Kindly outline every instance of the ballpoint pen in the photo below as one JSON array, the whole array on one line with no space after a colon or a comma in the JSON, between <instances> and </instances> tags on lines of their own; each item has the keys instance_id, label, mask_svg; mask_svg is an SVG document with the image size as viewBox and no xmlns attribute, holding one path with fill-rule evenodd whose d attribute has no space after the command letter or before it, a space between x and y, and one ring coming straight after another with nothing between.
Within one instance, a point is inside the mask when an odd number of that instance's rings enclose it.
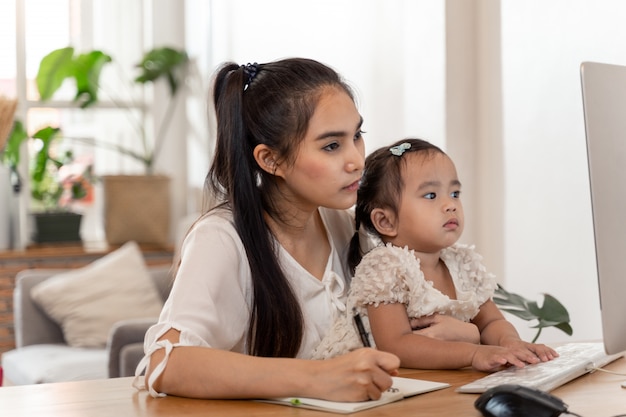
<instances>
[{"instance_id":1,"label":"ballpoint pen","mask_svg":"<svg viewBox=\"0 0 626 417\"><path fill-rule=\"evenodd\" d=\"M353 317L360 337L363 345L365 347L371 347L369 336L365 329L360 315L357 311L356 308L353 308Z\"/></svg>"}]
</instances>

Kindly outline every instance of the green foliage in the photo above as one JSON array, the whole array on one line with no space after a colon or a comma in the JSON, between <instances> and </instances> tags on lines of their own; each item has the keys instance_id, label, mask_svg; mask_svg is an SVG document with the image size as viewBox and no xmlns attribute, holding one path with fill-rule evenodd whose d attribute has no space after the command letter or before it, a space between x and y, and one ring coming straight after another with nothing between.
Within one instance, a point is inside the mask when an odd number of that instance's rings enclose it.
<instances>
[{"instance_id":1,"label":"green foliage","mask_svg":"<svg viewBox=\"0 0 626 417\"><path fill-rule=\"evenodd\" d=\"M171 95L175 95L184 77L181 70L189 59L186 51L180 51L167 47L163 47L154 49L145 54L141 62L136 65L142 71L140 75L135 78L136 82L144 84L148 82L154 82L163 76L167 79Z\"/></svg>"},{"instance_id":2,"label":"green foliage","mask_svg":"<svg viewBox=\"0 0 626 417\"><path fill-rule=\"evenodd\" d=\"M548 294L544 294L543 306L539 307L537 302L529 300L518 294L508 292L502 287L499 284L493 298L494 302L498 305L501 310L514 315L521 319L528 321L536 320L538 322L530 328L537 328L538 330L532 341L534 343L539 337L543 328L550 327L556 327L570 336L574 333L570 323L570 318L567 309L555 298Z\"/></svg>"},{"instance_id":3,"label":"green foliage","mask_svg":"<svg viewBox=\"0 0 626 417\"><path fill-rule=\"evenodd\" d=\"M14 193L19 193L22 186L22 181L19 173L20 153L21 147L23 142L29 138L22 122L18 120L14 120L13 126L4 149L0 155L0 161L9 167L11 183Z\"/></svg>"},{"instance_id":4,"label":"green foliage","mask_svg":"<svg viewBox=\"0 0 626 417\"><path fill-rule=\"evenodd\" d=\"M100 74L104 65L111 62L112 58L101 51L96 50L74 56L74 48L68 47L52 51L41 60L36 79L36 83L40 94L41 100L45 101L50 99L67 78L73 78L76 86L75 100L81 108L87 108L98 101L98 94Z\"/></svg>"},{"instance_id":5,"label":"green foliage","mask_svg":"<svg viewBox=\"0 0 626 417\"><path fill-rule=\"evenodd\" d=\"M151 173L155 159L159 153L175 108L174 97L179 90L184 81L189 58L186 51L165 47L153 49L145 53L141 60L136 66L141 72L133 81L140 84L155 82L161 79L165 80L169 86L170 98L165 114L161 119L161 124L156 131L156 137L150 146L141 123L130 123L138 128L138 136L144 150L143 154L134 152L132 147L128 147L107 143L101 143L85 138L74 138L80 141L111 149L135 159L143 164L147 173ZM51 99L66 79L74 79L76 90L74 100L82 108L90 107L98 102L98 93L100 89L100 76L105 65L113 61L112 57L99 50L94 50L76 55L73 47L66 47L52 51L41 60L36 80L42 102ZM123 104L118 106L124 108Z\"/></svg>"}]
</instances>

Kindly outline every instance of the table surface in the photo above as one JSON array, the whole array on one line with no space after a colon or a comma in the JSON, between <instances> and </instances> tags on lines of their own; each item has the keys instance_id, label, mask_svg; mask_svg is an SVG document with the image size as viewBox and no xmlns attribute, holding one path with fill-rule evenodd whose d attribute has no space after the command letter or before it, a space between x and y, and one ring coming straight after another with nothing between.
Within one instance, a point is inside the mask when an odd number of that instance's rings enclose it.
<instances>
[{"instance_id":1,"label":"table surface","mask_svg":"<svg viewBox=\"0 0 626 417\"><path fill-rule=\"evenodd\" d=\"M322 417L331 413L244 400L201 400L176 397L153 398L145 391L138 391L132 387L132 377L111 379L22 386L0 387L0 415L15 417L84 417L151 416L215 416L226 417L275 416ZM383 416L481 416L473 405L478 395L456 393L455 388L485 375L468 369L451 371L437 371L402 369L400 375L405 377L451 383L451 388L423 394L396 402L356 413L360 417ZM584 417L609 417L626 414L626 389L621 388L621 382L626 381L626 376L595 372L579 378L553 391L552 394L564 400L569 406L569 411ZM604 368L615 372L626 373L626 358L622 357Z\"/></svg>"}]
</instances>

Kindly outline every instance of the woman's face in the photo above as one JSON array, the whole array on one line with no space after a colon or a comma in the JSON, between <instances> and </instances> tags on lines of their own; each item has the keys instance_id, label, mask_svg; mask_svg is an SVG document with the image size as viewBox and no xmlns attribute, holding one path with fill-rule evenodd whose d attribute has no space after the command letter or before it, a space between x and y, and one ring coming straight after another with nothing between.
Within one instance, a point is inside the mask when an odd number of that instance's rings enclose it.
<instances>
[{"instance_id":1,"label":"woman's face","mask_svg":"<svg viewBox=\"0 0 626 417\"><path fill-rule=\"evenodd\" d=\"M363 172L365 148L361 130L362 119L352 99L342 89L328 88L323 93L311 118L304 138L299 145L292 163L284 162L280 164L275 174L284 180L282 194L291 203L303 210L313 210L320 206L337 209L346 209L355 204L358 187Z\"/></svg>"}]
</instances>

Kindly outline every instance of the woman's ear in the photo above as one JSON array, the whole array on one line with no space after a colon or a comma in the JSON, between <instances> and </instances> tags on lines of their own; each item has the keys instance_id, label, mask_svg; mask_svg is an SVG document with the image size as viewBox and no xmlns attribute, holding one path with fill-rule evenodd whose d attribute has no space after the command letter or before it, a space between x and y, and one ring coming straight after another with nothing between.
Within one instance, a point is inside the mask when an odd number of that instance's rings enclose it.
<instances>
[{"instance_id":1,"label":"woman's ear","mask_svg":"<svg viewBox=\"0 0 626 417\"><path fill-rule=\"evenodd\" d=\"M385 208L386 209L377 208L371 211L370 217L373 225L376 229L380 235L388 237L395 237L397 234L397 225L395 213L391 209Z\"/></svg>"},{"instance_id":2,"label":"woman's ear","mask_svg":"<svg viewBox=\"0 0 626 417\"><path fill-rule=\"evenodd\" d=\"M278 163L276 161L276 156L274 151L266 145L260 144L254 148L253 155L256 161L260 168L269 173L275 176L278 167Z\"/></svg>"}]
</instances>

